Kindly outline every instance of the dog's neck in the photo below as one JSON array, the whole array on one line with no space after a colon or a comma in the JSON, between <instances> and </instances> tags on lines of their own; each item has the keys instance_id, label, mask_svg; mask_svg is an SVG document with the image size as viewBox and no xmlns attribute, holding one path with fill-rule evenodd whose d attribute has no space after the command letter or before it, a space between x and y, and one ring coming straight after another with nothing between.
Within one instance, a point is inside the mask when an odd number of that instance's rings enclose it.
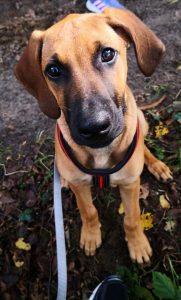
<instances>
[{"instance_id":1,"label":"dog's neck","mask_svg":"<svg viewBox=\"0 0 181 300\"><path fill-rule=\"evenodd\" d=\"M127 86L125 94L126 112L124 118L124 123L125 121L123 133L116 138L109 146L97 149L95 149L85 146L80 146L72 139L69 128L65 120L64 114L62 113L60 118L57 121L64 137L67 142L71 148L75 156L79 161L83 165L88 168L110 168L117 164L121 160L123 159L126 152L133 139L136 130L137 120L137 114L132 115L132 111L137 111L135 101L133 96L129 88Z\"/></svg>"}]
</instances>

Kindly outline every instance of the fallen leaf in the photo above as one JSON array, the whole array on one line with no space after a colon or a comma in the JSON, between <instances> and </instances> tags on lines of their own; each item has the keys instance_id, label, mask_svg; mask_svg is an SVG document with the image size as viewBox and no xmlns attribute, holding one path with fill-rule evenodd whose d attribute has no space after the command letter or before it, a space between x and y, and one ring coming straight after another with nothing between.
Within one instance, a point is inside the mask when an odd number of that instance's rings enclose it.
<instances>
[{"instance_id":1,"label":"fallen leaf","mask_svg":"<svg viewBox=\"0 0 181 300\"><path fill-rule=\"evenodd\" d=\"M140 186L140 191L139 198L145 200L146 200L149 194L149 184L147 183L143 184Z\"/></svg>"},{"instance_id":2,"label":"fallen leaf","mask_svg":"<svg viewBox=\"0 0 181 300\"><path fill-rule=\"evenodd\" d=\"M175 228L176 224L173 220L169 220L167 221L166 221L165 225L164 230L169 232L173 232Z\"/></svg>"},{"instance_id":3,"label":"fallen leaf","mask_svg":"<svg viewBox=\"0 0 181 300\"><path fill-rule=\"evenodd\" d=\"M10 155L6 157L6 159L7 161L12 160L12 155L11 157Z\"/></svg>"},{"instance_id":4,"label":"fallen leaf","mask_svg":"<svg viewBox=\"0 0 181 300\"><path fill-rule=\"evenodd\" d=\"M14 255L13 258L14 263L17 268L19 268L23 266L24 264L24 262L22 261L16 260L16 255Z\"/></svg>"},{"instance_id":5,"label":"fallen leaf","mask_svg":"<svg viewBox=\"0 0 181 300\"><path fill-rule=\"evenodd\" d=\"M73 261L71 261L68 266L68 270L69 272L73 272L75 269L75 262Z\"/></svg>"},{"instance_id":6,"label":"fallen leaf","mask_svg":"<svg viewBox=\"0 0 181 300\"><path fill-rule=\"evenodd\" d=\"M142 230L147 230L151 229L154 225L153 224L153 215L150 213L143 213L145 214L141 214L140 219L142 228L144 229Z\"/></svg>"},{"instance_id":7,"label":"fallen leaf","mask_svg":"<svg viewBox=\"0 0 181 300\"><path fill-rule=\"evenodd\" d=\"M177 186L176 182L173 182L171 185L171 189L174 194L178 193L177 192Z\"/></svg>"},{"instance_id":8,"label":"fallen leaf","mask_svg":"<svg viewBox=\"0 0 181 300\"><path fill-rule=\"evenodd\" d=\"M158 126L155 126L155 137L158 138L161 136L163 136L169 133L169 132L168 128L164 127L162 121L161 123L160 121Z\"/></svg>"},{"instance_id":9,"label":"fallen leaf","mask_svg":"<svg viewBox=\"0 0 181 300\"><path fill-rule=\"evenodd\" d=\"M174 251L175 248L172 246L168 245L164 245L162 249L162 251L169 250Z\"/></svg>"},{"instance_id":10,"label":"fallen leaf","mask_svg":"<svg viewBox=\"0 0 181 300\"><path fill-rule=\"evenodd\" d=\"M124 213L124 207L122 202L121 202L119 207L118 212L120 215Z\"/></svg>"},{"instance_id":11,"label":"fallen leaf","mask_svg":"<svg viewBox=\"0 0 181 300\"><path fill-rule=\"evenodd\" d=\"M21 221L25 221L30 223L32 220L32 208L28 208L26 209L21 213L19 215L19 220Z\"/></svg>"},{"instance_id":12,"label":"fallen leaf","mask_svg":"<svg viewBox=\"0 0 181 300\"><path fill-rule=\"evenodd\" d=\"M31 250L31 245L28 243L24 242L24 238L19 238L15 243L16 247L19 249L27 251Z\"/></svg>"},{"instance_id":13,"label":"fallen leaf","mask_svg":"<svg viewBox=\"0 0 181 300\"><path fill-rule=\"evenodd\" d=\"M161 207L164 209L169 209L170 207L170 205L168 201L165 197L165 195L160 195L159 199Z\"/></svg>"},{"instance_id":14,"label":"fallen leaf","mask_svg":"<svg viewBox=\"0 0 181 300\"><path fill-rule=\"evenodd\" d=\"M25 198L26 196L26 201L25 203L26 207L30 208L34 206L35 205L37 200L36 195L34 190L28 190L26 193Z\"/></svg>"}]
</instances>

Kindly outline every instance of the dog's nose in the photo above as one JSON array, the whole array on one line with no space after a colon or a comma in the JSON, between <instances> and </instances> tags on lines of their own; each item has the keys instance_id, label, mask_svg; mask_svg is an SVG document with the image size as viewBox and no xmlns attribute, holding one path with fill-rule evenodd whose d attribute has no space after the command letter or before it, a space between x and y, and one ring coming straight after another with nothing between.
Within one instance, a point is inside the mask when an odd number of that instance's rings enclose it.
<instances>
[{"instance_id":1,"label":"dog's nose","mask_svg":"<svg viewBox=\"0 0 181 300\"><path fill-rule=\"evenodd\" d=\"M89 117L85 119L80 121L79 126L79 131L82 136L87 139L97 136L101 136L102 137L107 135L110 130L111 124L110 119L107 113L105 112L100 112L98 113L97 113L96 117Z\"/></svg>"}]
</instances>

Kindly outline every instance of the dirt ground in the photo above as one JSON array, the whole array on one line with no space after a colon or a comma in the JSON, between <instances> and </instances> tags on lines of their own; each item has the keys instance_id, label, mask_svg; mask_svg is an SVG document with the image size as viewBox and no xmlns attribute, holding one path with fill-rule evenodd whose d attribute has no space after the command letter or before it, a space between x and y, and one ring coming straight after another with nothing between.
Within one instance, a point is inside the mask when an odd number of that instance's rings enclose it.
<instances>
[{"instance_id":1,"label":"dirt ground","mask_svg":"<svg viewBox=\"0 0 181 300\"><path fill-rule=\"evenodd\" d=\"M1 179L0 190L0 299L11 300L27 300L56 299L57 280L56 259L56 250L52 201L53 132L54 122L40 112L36 100L32 98L16 80L13 74L13 68L19 58L31 32L35 29L46 29L57 20L71 12L86 12L85 2L80 0L68 1L63 7L59 6L58 0L43 0L38 1L32 0L12 1L0 0L1 13L0 18L0 91L1 96L0 105L0 130L1 134L0 147L0 173ZM143 1L135 0L130 0L123 3L140 17L162 40L166 46L167 52L152 78L145 78L138 69L132 48L128 52L129 70L129 84L133 91L139 105L150 102L164 94L167 98L160 106L146 112L147 119L151 122L151 131L147 142L160 158L164 159L171 167L174 173L174 181L167 184L159 183L145 170L142 176L143 195L141 197L141 207L144 212L151 212L154 217L154 227L147 231L154 251L151 265L145 269L135 268L142 279L141 284L151 290L151 282L150 275L153 270L169 273L168 256L171 260L177 273L181 270L181 254L180 250L181 242L180 229L181 221L179 164L181 160L180 145L180 121L181 77L181 38L180 33L181 11L181 2L168 0L147 0ZM117 192L109 190L105 193L94 191L97 206L102 224L103 244L94 258L86 258L79 247L80 219L74 197L71 193L64 194L64 209L68 267L68 299L77 300L86 299L95 285L109 274L115 274L122 265L132 268L132 264L129 257L122 227L122 216L118 215L119 199ZM168 136L160 137L157 142L154 133L154 128L161 120L169 130ZM30 251L17 249L15 242L22 237L32 246ZM159 199L160 195L165 195L170 205L169 209L165 210L160 206ZM165 229L168 219L172 221L173 228ZM22 262L22 267L17 267L17 261Z\"/></svg>"}]
</instances>

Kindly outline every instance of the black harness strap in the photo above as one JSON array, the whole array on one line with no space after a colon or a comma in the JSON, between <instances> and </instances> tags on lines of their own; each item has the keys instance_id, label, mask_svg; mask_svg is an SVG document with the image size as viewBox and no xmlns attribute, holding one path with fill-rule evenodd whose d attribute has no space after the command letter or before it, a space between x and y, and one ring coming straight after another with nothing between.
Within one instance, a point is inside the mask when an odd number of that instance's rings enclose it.
<instances>
[{"instance_id":1,"label":"black harness strap","mask_svg":"<svg viewBox=\"0 0 181 300\"><path fill-rule=\"evenodd\" d=\"M112 168L103 169L99 168L95 169L90 169L85 167L77 160L72 151L70 147L64 138L60 129L57 122L57 130L59 142L62 149L65 154L77 167L79 169L84 173L88 174L93 176L93 185L102 189L104 187L108 187L110 183L110 175L118 171L122 168L123 168L125 164L129 161L133 154L136 148L139 137L139 122L137 122L137 126L135 134L131 143L123 160L122 160L116 165Z\"/></svg>"}]
</instances>

